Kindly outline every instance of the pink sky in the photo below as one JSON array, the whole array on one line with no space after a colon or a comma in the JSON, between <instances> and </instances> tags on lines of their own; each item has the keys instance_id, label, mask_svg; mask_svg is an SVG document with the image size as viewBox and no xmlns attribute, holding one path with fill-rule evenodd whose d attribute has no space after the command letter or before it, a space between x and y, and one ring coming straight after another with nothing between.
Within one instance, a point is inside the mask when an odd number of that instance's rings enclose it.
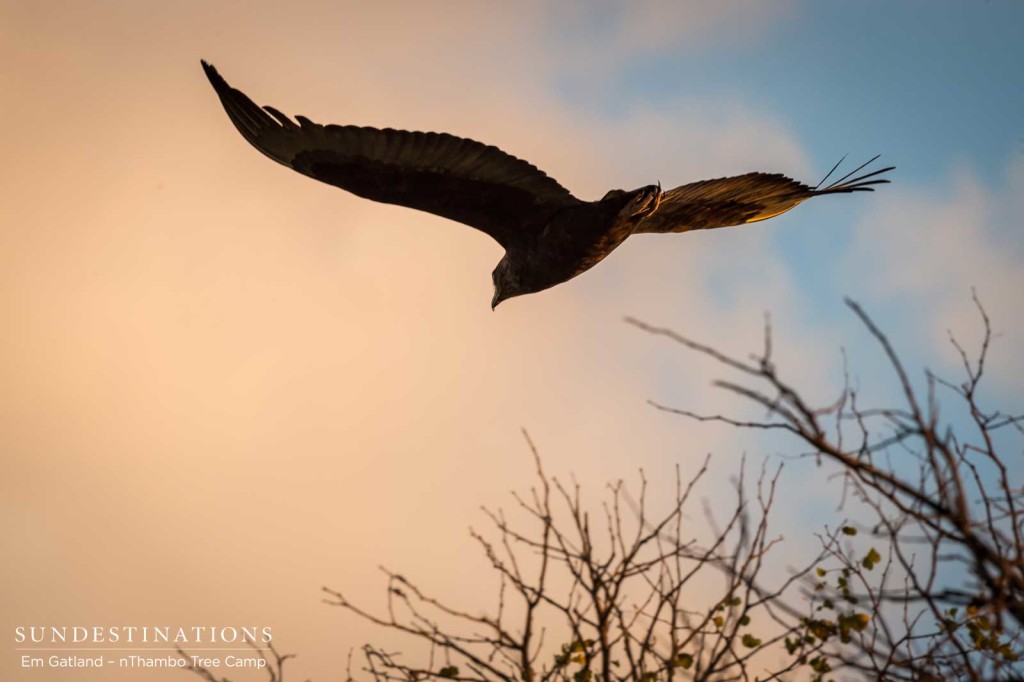
<instances>
[{"instance_id":1,"label":"pink sky","mask_svg":"<svg viewBox=\"0 0 1024 682\"><path fill-rule=\"evenodd\" d=\"M501 251L481 233L425 214L366 202L272 164L244 143L223 113L198 64L202 56L257 101L319 121L447 131L489 142L533 162L584 198L660 180L667 185L761 167L805 178L818 172L784 123L729 101L681 102L677 112L632 110L615 122L576 116L543 85L554 62L573 64L581 78L599 78L601 59L638 49L634 37L658 16L641 13L608 44L552 40L544 7L467 3L445 13L412 3L164 3L0 4L0 91L0 145L8 159L0 169L0 293L7 332L0 341L0 445L4 449L3 624L8 633L18 624L268 624L282 650L297 652L296 678L335 679L350 648L379 637L351 617L320 604L320 585L331 585L376 606L384 596L379 563L414 576L435 593L474 603L492 594L466 527L484 525L479 505L498 506L531 483L532 467L519 427L529 428L552 474L574 474L596 495L605 481L670 470L716 452L715 486L723 489L749 439L669 418L645 404L652 397L698 398L708 412L735 404L706 388L716 370L621 323L624 314L674 326L739 353L759 348L763 311L773 310L782 363L824 397L839 376L839 337L831 327L815 329L811 346L785 342L810 336L800 310L802 296L763 234L786 223L672 238L632 240L593 272L556 289L490 309L490 273ZM704 36L738 19L688 5ZM771 30L772 18L763 13L742 20L746 40ZM122 679L183 680L183 673L121 674ZM711 297L711 275L730 275L730 288ZM24 676L38 681L71 679L49 670ZM82 672L73 679L119 679ZM5 679L15 663L8 646Z\"/></svg>"}]
</instances>

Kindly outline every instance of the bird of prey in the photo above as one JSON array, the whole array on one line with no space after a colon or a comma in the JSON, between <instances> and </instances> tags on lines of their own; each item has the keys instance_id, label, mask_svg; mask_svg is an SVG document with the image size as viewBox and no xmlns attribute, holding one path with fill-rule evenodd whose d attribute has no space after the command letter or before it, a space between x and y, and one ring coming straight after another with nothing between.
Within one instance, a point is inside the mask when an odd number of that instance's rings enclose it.
<instances>
[{"instance_id":1,"label":"bird of prey","mask_svg":"<svg viewBox=\"0 0 1024 682\"><path fill-rule=\"evenodd\" d=\"M514 296L538 292L567 281L596 265L632 234L681 232L751 223L775 217L815 196L866 191L889 180L880 177L894 167L887 167L859 175L877 156L833 183L823 186L839 164L814 188L779 174L755 173L696 182L663 192L659 183L628 191L613 190L597 201L580 200L539 169L492 146L444 133L416 132L345 125L319 125L302 116L290 118L271 106L260 107L242 92L231 87L207 61L201 64L233 124L247 141L270 158L301 173L365 198L424 211L480 229L506 249L492 274L494 289L491 308Z\"/></svg>"}]
</instances>

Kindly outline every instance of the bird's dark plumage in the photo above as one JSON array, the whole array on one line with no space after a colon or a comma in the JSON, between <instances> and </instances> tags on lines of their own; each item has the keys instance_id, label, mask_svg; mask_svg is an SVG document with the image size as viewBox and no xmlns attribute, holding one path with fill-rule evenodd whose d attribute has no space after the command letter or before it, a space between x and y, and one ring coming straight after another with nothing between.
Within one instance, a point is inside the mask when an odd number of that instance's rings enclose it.
<instances>
[{"instance_id":1,"label":"bird's dark plumage","mask_svg":"<svg viewBox=\"0 0 1024 682\"><path fill-rule=\"evenodd\" d=\"M869 191L888 180L881 178L892 166L854 177L866 164L831 185L811 187L777 174L756 173L692 183L663 192L655 184L631 191L612 190L597 202L581 201L539 169L492 146L442 133L426 133L352 126L319 125L299 115L293 120L272 107L259 107L243 93L229 86L210 63L201 64L233 124L253 146L270 158L301 173L366 198L425 211L469 225L493 237L507 251L493 273L495 292L491 307L512 296L540 291L565 281L591 268L633 233L678 232L743 224L772 218L817 195Z\"/></svg>"}]
</instances>

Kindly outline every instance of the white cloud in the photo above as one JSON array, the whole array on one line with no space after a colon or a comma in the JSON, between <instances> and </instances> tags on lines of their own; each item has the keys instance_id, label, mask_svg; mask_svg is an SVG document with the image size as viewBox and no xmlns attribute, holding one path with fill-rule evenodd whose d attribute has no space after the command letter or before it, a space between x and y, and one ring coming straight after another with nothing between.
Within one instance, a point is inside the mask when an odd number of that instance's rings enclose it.
<instances>
[{"instance_id":1,"label":"white cloud","mask_svg":"<svg viewBox=\"0 0 1024 682\"><path fill-rule=\"evenodd\" d=\"M900 310L902 334L911 338L914 344L943 365L946 376L960 377L959 358L947 339L950 331L972 353L980 341L980 318L970 295L973 286L992 320L993 328L997 334L990 358L990 379L1004 389L1019 386L1024 376L1024 367L1018 350L1024 342L1024 322L1020 315L1020 293L1024 288L1024 260L1020 245L1020 198L1024 193L1024 162L1016 158L1006 169L1005 176L996 187L986 186L977 173L966 167L954 168L940 187L906 188L893 184L883 201L874 202L855 230L855 241L845 260L846 278L860 280L879 306L892 305Z\"/></svg>"},{"instance_id":2,"label":"white cloud","mask_svg":"<svg viewBox=\"0 0 1024 682\"><path fill-rule=\"evenodd\" d=\"M551 4L548 9L556 19L556 25L560 35L557 43L563 65L577 72L601 73L606 74L633 58L667 53L691 56L699 54L704 48L725 44L740 47L770 36L780 23L795 11L795 3L788 0L773 2L759 2L755 0L725 0L717 2L703 2L699 0L643 0L627 3L604 0L594 2L574 1Z\"/></svg>"}]
</instances>

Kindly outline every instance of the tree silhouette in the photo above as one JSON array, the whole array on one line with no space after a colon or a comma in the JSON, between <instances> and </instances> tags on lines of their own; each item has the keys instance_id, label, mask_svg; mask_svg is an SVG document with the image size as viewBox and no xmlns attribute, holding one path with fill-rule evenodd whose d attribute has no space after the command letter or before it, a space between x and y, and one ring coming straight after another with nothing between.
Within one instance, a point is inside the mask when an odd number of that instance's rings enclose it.
<instances>
[{"instance_id":1,"label":"tree silhouette","mask_svg":"<svg viewBox=\"0 0 1024 682\"><path fill-rule=\"evenodd\" d=\"M709 459L688 479L676 467L673 500L667 513L653 514L644 473L633 497L621 481L609 486L604 504L590 512L580 486L546 475L535 446L524 432L536 466L536 485L525 495L513 495L517 521L500 509L484 509L492 531L472 534L501 582L493 609L455 607L433 596L404 575L385 569L387 604L382 614L369 611L334 588L323 588L326 600L365 621L428 645L423 658L404 657L369 643L363 647L363 661L348 676L378 681L426 679L556 681L754 680L811 679L961 680L1024 679L1019 662L1024 636L1024 521L1020 461L1007 456L1023 437L1022 418L984 409L978 397L992 336L989 319L978 303L984 338L974 359L952 338L963 362L964 380L956 384L926 372L921 393L888 339L858 304L846 303L881 348L901 388L897 407L862 407L848 379L834 402L816 407L782 377L773 363L770 327L766 327L764 349L750 360L738 359L666 329L627 318L631 325L713 359L740 379L716 381L716 385L763 409L764 419L753 421L653 404L656 408L692 419L790 435L811 460L830 465L841 477L844 510L858 519L818 531L818 552L780 577L766 568L765 558L781 546L768 527L782 465L761 464L752 478L741 460L725 516L702 502L703 538L688 520L706 479ZM962 407L964 417L954 424L940 414L940 391ZM282 680L285 657L274 652L267 669L272 681ZM207 671L194 670L211 682L219 681Z\"/></svg>"}]
</instances>

